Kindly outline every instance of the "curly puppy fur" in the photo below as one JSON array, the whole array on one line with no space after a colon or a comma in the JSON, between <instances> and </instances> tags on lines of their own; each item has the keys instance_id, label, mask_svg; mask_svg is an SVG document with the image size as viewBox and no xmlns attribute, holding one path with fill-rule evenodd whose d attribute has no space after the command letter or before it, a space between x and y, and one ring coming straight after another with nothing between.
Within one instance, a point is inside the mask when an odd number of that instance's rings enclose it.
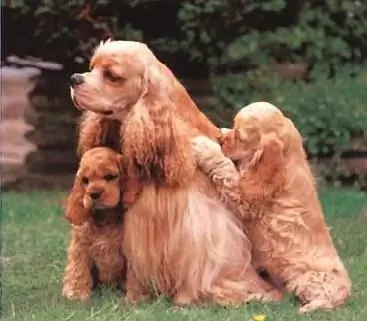
<instances>
[{"instance_id":1,"label":"curly puppy fur","mask_svg":"<svg viewBox=\"0 0 367 321\"><path fill-rule=\"evenodd\" d=\"M195 138L193 146L197 160L201 167L214 181L222 200L240 208L239 214L241 215L253 248L252 252L255 266L266 270L275 283L283 284L286 290L294 293L301 301L300 313L304 313L318 309L332 309L345 303L350 295L351 283L346 270L335 249L323 216L317 193L315 181L310 169L302 143L302 137L291 121L283 115L279 109L268 103L261 102L251 104L241 110L235 118L233 130L225 130L221 140L222 152L217 144L204 137ZM236 161L237 168L230 160Z\"/></svg>"},{"instance_id":2,"label":"curly puppy fur","mask_svg":"<svg viewBox=\"0 0 367 321\"><path fill-rule=\"evenodd\" d=\"M232 213L217 199L214 187L210 180L197 169L190 148L190 138L199 134L215 139L220 136L220 131L200 112L183 87L168 68L158 60L146 45L137 42L121 41L107 41L99 46L91 60L91 71L83 74L72 75L71 96L77 108L89 111L81 128L79 147L82 152L98 144L103 144L105 139L102 118L120 122L119 135L114 136L120 143L119 151L123 152L129 162L127 166L128 175L141 183L142 195L126 214L124 226L124 249L128 262L127 301L136 302L147 298L146 293L171 296L177 304L216 302L223 304L237 304L260 298L272 299L274 295L268 293L268 289L250 265L250 247L246 236Z\"/></svg>"},{"instance_id":3,"label":"curly puppy fur","mask_svg":"<svg viewBox=\"0 0 367 321\"><path fill-rule=\"evenodd\" d=\"M123 169L123 156L108 148L100 147L87 151L82 157L75 181L66 206L65 217L72 225L71 238L68 250L68 260L65 272L62 294L67 298L84 300L90 296L93 288L97 283L110 284L123 288L126 276L126 266L122 248L123 238L123 214L128 206L132 204L137 196L138 190L135 195L132 194L135 188L133 184L127 179ZM130 192L123 192L127 188Z\"/></svg>"}]
</instances>

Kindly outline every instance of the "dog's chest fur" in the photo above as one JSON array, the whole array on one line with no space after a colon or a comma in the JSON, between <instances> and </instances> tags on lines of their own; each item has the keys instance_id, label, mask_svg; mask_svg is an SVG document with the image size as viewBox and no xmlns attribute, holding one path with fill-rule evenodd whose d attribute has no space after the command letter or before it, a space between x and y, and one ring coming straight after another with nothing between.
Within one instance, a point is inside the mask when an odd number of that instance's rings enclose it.
<instances>
[{"instance_id":1,"label":"dog's chest fur","mask_svg":"<svg viewBox=\"0 0 367 321\"><path fill-rule=\"evenodd\" d=\"M122 277L123 272L125 269L125 260L122 249L123 235L122 223L115 224L107 223L99 225L90 224L89 229L89 254L97 271L98 277L98 281L104 283L114 283Z\"/></svg>"}]
</instances>

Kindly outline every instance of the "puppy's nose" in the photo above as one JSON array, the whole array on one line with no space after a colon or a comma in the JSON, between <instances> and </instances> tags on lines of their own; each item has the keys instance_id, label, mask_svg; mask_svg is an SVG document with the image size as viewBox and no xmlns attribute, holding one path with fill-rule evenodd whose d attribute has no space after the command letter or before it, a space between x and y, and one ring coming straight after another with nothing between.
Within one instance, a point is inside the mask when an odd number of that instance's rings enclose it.
<instances>
[{"instance_id":1,"label":"puppy's nose","mask_svg":"<svg viewBox=\"0 0 367 321\"><path fill-rule=\"evenodd\" d=\"M100 198L100 197L102 193L101 191L95 191L90 193L89 192L89 197L90 195L91 199L96 200L99 198Z\"/></svg>"},{"instance_id":2,"label":"puppy's nose","mask_svg":"<svg viewBox=\"0 0 367 321\"><path fill-rule=\"evenodd\" d=\"M84 78L82 74L76 73L74 73L70 78L70 85L73 87L77 86L83 83L84 82Z\"/></svg>"}]
</instances>

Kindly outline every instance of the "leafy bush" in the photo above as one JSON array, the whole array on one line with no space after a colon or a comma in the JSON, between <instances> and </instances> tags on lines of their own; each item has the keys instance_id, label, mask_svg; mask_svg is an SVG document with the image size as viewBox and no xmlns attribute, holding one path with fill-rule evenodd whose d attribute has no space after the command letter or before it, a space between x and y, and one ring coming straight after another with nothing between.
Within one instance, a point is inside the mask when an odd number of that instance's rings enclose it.
<instances>
[{"instance_id":1,"label":"leafy bush","mask_svg":"<svg viewBox=\"0 0 367 321\"><path fill-rule=\"evenodd\" d=\"M273 102L281 107L297 125L301 132L306 138L306 147L311 156L330 156L336 154L340 154L350 147L350 143L353 138L360 137L367 135L367 97L366 84L347 76L345 77L339 76L333 79L320 79L312 84L308 85L300 84L288 85L283 85L283 88L279 88L279 92L274 93Z\"/></svg>"},{"instance_id":2,"label":"leafy bush","mask_svg":"<svg viewBox=\"0 0 367 321\"><path fill-rule=\"evenodd\" d=\"M229 70L235 66L240 66L248 68L276 62L295 62L304 61L310 65L317 64L321 62L326 63L332 68L346 61L360 62L366 52L367 26L364 22L367 12L367 3L362 1L348 0L341 1L337 0L309 1L296 0L292 1L280 0L259 1L255 0L235 0L231 1L211 0L184 1L178 16L186 34L186 39L183 43L190 52L191 58L205 61L215 71L222 68Z\"/></svg>"}]
</instances>

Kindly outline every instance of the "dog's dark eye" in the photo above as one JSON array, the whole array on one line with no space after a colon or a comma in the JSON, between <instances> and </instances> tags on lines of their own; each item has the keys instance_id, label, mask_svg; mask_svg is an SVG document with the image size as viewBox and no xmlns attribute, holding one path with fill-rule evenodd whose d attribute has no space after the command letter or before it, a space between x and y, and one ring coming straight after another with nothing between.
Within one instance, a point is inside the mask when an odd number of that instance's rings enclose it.
<instances>
[{"instance_id":1,"label":"dog's dark eye","mask_svg":"<svg viewBox=\"0 0 367 321\"><path fill-rule=\"evenodd\" d=\"M119 76L112 72L111 70L107 69L105 71L104 69L103 75L105 78L112 82L117 82L122 80L122 77Z\"/></svg>"},{"instance_id":2,"label":"dog's dark eye","mask_svg":"<svg viewBox=\"0 0 367 321\"><path fill-rule=\"evenodd\" d=\"M107 181L111 181L116 179L117 177L117 175L112 174L108 174L104 176L104 179Z\"/></svg>"},{"instance_id":3,"label":"dog's dark eye","mask_svg":"<svg viewBox=\"0 0 367 321\"><path fill-rule=\"evenodd\" d=\"M89 181L87 177L82 177L81 181L83 185L87 185Z\"/></svg>"}]
</instances>

